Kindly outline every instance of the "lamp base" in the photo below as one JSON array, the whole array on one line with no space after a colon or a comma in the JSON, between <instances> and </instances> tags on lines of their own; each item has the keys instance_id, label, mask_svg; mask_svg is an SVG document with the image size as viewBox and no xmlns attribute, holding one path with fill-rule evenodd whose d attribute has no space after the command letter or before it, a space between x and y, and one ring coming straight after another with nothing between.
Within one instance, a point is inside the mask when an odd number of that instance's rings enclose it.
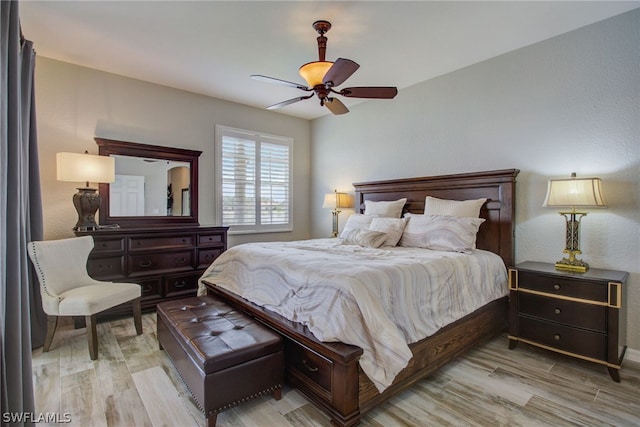
<instances>
[{"instance_id":1,"label":"lamp base","mask_svg":"<svg viewBox=\"0 0 640 427\"><path fill-rule=\"evenodd\" d=\"M555 263L555 268L561 270L565 270L579 272L585 272L589 269L589 265L587 263L577 259L572 261L564 257L562 260Z\"/></svg>"},{"instance_id":2,"label":"lamp base","mask_svg":"<svg viewBox=\"0 0 640 427\"><path fill-rule=\"evenodd\" d=\"M332 214L332 238L337 238L339 234L338 219L339 214L341 211L333 209Z\"/></svg>"},{"instance_id":3,"label":"lamp base","mask_svg":"<svg viewBox=\"0 0 640 427\"><path fill-rule=\"evenodd\" d=\"M95 214L100 206L101 199L95 188L78 188L78 193L75 193L73 197L73 203L78 215L78 220L73 230L76 231L88 231L97 230L99 227L95 220Z\"/></svg>"}]
</instances>

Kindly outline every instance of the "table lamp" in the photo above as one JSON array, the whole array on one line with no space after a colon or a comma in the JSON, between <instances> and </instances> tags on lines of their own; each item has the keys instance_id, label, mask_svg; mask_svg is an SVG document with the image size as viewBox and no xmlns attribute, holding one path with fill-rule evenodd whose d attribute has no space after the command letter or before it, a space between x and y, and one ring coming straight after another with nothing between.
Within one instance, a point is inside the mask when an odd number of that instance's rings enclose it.
<instances>
[{"instance_id":1,"label":"table lamp","mask_svg":"<svg viewBox=\"0 0 640 427\"><path fill-rule=\"evenodd\" d=\"M332 209L332 237L338 237L338 217L340 213L342 208L347 208L351 207L351 202L349 197L347 193L339 192L336 190L332 193L325 194L323 205L322 207Z\"/></svg>"},{"instance_id":2,"label":"table lamp","mask_svg":"<svg viewBox=\"0 0 640 427\"><path fill-rule=\"evenodd\" d=\"M63 152L57 153L57 180L69 182L84 182L86 187L79 187L77 192L73 197L73 203L78 214L78 220L74 228L77 231L87 231L99 229L98 225L95 221L95 214L99 207L101 200L96 188L90 188L89 183L110 183L115 181L115 158L107 156L92 155L85 151L83 154Z\"/></svg>"},{"instance_id":3,"label":"table lamp","mask_svg":"<svg viewBox=\"0 0 640 427\"><path fill-rule=\"evenodd\" d=\"M587 263L575 257L581 253L579 244L580 232L580 220L587 215L583 208L594 207L606 207L601 188L601 180L597 178L577 178L573 172L570 179L561 179L549 180L547 193L543 206L548 207L570 207L571 211L559 211L560 215L564 216L566 221L566 247L563 252L569 255L554 264L557 269L581 272L587 271L589 267Z\"/></svg>"}]
</instances>

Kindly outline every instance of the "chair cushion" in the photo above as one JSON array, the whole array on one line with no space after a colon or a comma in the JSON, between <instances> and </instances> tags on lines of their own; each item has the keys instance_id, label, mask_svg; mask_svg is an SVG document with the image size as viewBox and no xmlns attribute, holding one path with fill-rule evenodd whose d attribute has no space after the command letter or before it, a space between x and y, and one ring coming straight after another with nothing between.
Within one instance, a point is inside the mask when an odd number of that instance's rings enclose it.
<instances>
[{"instance_id":1,"label":"chair cushion","mask_svg":"<svg viewBox=\"0 0 640 427\"><path fill-rule=\"evenodd\" d=\"M59 315L64 316L85 316L95 314L115 306L132 300L141 296L141 288L138 284L102 282L99 284L84 286L66 291L59 295L60 299L59 306Z\"/></svg>"}]
</instances>

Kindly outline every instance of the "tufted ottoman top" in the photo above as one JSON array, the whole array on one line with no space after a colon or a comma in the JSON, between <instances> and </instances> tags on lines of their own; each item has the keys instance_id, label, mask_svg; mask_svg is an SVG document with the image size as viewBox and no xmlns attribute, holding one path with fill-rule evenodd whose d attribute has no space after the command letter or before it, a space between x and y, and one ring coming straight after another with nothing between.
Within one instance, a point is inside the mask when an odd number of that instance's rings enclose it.
<instances>
[{"instance_id":1,"label":"tufted ottoman top","mask_svg":"<svg viewBox=\"0 0 640 427\"><path fill-rule=\"evenodd\" d=\"M157 305L157 316L162 318L169 329L184 346L184 350L203 371L207 374L219 371L259 357L274 353L282 350L282 340L280 336L251 318L212 296L202 296L164 302Z\"/></svg>"}]
</instances>

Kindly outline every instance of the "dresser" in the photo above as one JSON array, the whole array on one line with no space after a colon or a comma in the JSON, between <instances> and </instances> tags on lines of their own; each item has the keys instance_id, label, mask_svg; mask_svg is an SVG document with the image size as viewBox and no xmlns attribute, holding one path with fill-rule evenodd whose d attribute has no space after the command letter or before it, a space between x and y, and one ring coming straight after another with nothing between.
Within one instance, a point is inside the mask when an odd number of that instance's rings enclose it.
<instances>
[{"instance_id":1,"label":"dresser","mask_svg":"<svg viewBox=\"0 0 640 427\"><path fill-rule=\"evenodd\" d=\"M619 369L627 347L620 344L623 339L619 332L620 312L624 303L623 290L628 276L628 272L590 268L586 273L560 271L552 264L528 261L517 265L509 269L509 287L510 291L509 312L509 348L514 349L518 342L522 342L607 366L610 375L616 382L620 382Z\"/></svg>"},{"instance_id":2,"label":"dresser","mask_svg":"<svg viewBox=\"0 0 640 427\"><path fill-rule=\"evenodd\" d=\"M92 235L95 243L86 267L90 275L97 280L139 283L142 291L141 302L143 311L153 310L158 302L196 295L198 280L204 271L227 247L227 226L192 226L148 227L102 229L94 231L76 232L77 236ZM106 311L106 315L130 314L130 307L122 306Z\"/></svg>"}]
</instances>

